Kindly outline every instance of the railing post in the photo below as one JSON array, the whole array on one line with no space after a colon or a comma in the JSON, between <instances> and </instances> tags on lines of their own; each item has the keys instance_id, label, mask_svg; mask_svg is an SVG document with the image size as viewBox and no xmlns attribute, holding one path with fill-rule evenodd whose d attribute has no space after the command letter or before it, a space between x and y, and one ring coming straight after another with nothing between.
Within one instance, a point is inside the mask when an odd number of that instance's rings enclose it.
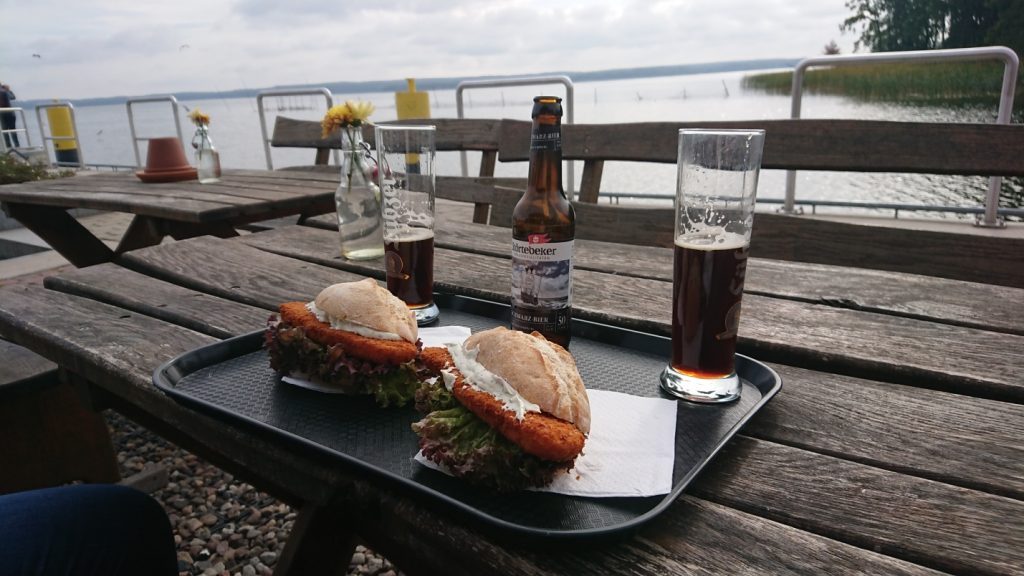
<instances>
[{"instance_id":1,"label":"railing post","mask_svg":"<svg viewBox=\"0 0 1024 576\"><path fill-rule=\"evenodd\" d=\"M149 138L141 138L137 136L134 121L134 117L132 105L138 103L146 103L167 101L171 104L177 136L184 147L184 140L181 125L179 109L179 103L174 95L168 95L164 96L159 96L135 98L130 98L126 100L126 105L129 122L130 131L137 168L143 168L138 144L139 140L148 140Z\"/></svg>"},{"instance_id":2,"label":"railing post","mask_svg":"<svg viewBox=\"0 0 1024 576\"><path fill-rule=\"evenodd\" d=\"M800 119L804 71L813 66L834 66L855 65L876 62L961 61L998 60L1004 63L1004 75L996 124L1008 124L1011 114L1019 65L1018 55L1006 46L876 53L860 55L819 56L804 59L798 63L793 72L791 118ZM1003 221L998 215L998 206L1002 177L995 176L990 178L988 192L986 196L984 217L977 220L976 225L988 227L1003 227ZM791 214L796 213L795 202L796 172L789 170L786 179L785 203L779 211Z\"/></svg>"},{"instance_id":3,"label":"railing post","mask_svg":"<svg viewBox=\"0 0 1024 576\"><path fill-rule=\"evenodd\" d=\"M572 81L567 75L557 75L485 80L475 80L459 82L456 89L457 118L464 119L463 92L467 89L492 88L518 86L527 86L551 84L562 84L566 90L565 106L566 124L574 124L574 86ZM569 200L573 199L574 193L574 161L569 161L567 171L569 183L567 193ZM466 151L460 151L460 163L462 176L468 176L468 165Z\"/></svg>"},{"instance_id":4,"label":"railing post","mask_svg":"<svg viewBox=\"0 0 1024 576\"><path fill-rule=\"evenodd\" d=\"M268 96L276 97L287 96L313 95L318 94L325 96L327 110L333 106L333 96L330 90L324 87L315 89L299 89L295 90L287 89L262 91L257 94L257 104L259 116L263 146L268 170L273 170L271 151L271 139L267 131L265 111L263 105L263 99ZM339 152L336 148L333 153L335 164L340 164Z\"/></svg>"},{"instance_id":5,"label":"railing post","mask_svg":"<svg viewBox=\"0 0 1024 576\"><path fill-rule=\"evenodd\" d=\"M3 133L0 137L0 152L6 152L8 149L5 138L9 135L17 136L19 133L24 134L25 140L25 145L20 147L32 147L30 132L25 118L24 109L20 107L8 107L6 108L0 108L0 113L13 113L19 115L21 119L21 124L24 128L16 128L8 129L0 128L0 133Z\"/></svg>"}]
</instances>

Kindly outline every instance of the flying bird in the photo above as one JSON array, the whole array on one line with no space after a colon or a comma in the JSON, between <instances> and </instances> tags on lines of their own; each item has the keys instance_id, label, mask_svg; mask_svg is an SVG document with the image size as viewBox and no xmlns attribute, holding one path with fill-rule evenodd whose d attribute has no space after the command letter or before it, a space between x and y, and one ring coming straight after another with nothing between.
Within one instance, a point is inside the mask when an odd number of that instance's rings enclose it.
<instances>
[{"instance_id":1,"label":"flying bird","mask_svg":"<svg viewBox=\"0 0 1024 576\"><path fill-rule=\"evenodd\" d=\"M179 46L179 51L190 48L191 47L187 44L183 44Z\"/></svg>"},{"instance_id":2,"label":"flying bird","mask_svg":"<svg viewBox=\"0 0 1024 576\"><path fill-rule=\"evenodd\" d=\"M32 56L34 58L40 58L41 60L42 56L41 55L37 53L33 53Z\"/></svg>"}]
</instances>

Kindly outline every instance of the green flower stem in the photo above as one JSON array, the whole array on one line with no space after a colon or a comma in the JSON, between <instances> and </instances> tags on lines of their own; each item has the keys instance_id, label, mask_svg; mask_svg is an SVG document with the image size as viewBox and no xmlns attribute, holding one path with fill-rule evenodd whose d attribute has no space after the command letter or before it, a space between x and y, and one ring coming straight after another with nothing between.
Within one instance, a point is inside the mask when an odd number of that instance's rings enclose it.
<instances>
[{"instance_id":1,"label":"green flower stem","mask_svg":"<svg viewBox=\"0 0 1024 576\"><path fill-rule=\"evenodd\" d=\"M342 129L348 137L350 144L350 166L347 174L348 186L348 190L352 191L352 185L353 171L358 160L357 152L354 134L351 127L347 127Z\"/></svg>"}]
</instances>

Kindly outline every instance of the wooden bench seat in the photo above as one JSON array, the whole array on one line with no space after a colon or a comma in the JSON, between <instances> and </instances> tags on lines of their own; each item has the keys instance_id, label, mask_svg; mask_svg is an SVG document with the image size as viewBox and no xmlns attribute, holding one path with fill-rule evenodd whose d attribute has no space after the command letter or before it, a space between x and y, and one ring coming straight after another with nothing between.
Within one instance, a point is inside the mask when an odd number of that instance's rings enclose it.
<instances>
[{"instance_id":1,"label":"wooden bench seat","mask_svg":"<svg viewBox=\"0 0 1024 576\"><path fill-rule=\"evenodd\" d=\"M673 214L671 208L597 205L605 161L639 161L670 164L676 163L679 128L760 128L766 131L762 169L1024 176L1024 125L930 123L851 120L822 120L790 119L717 122L677 122L563 125L563 159L584 161L576 223L577 237L643 245L667 246L672 244ZM1024 237L1019 234L979 234L966 222L955 231L929 231L914 229L903 220L849 221L780 214L762 210L756 215L751 251L759 257L905 272L1024 288ZM501 126L499 162L520 162L529 160L530 122L505 120ZM508 201L501 191L493 191L492 224L508 225L509 217L499 211Z\"/></svg>"},{"instance_id":2,"label":"wooden bench seat","mask_svg":"<svg viewBox=\"0 0 1024 576\"><path fill-rule=\"evenodd\" d=\"M584 162L577 212L577 237L640 245L667 246L672 245L673 209L596 204L601 192L601 178L605 162L636 161L670 164L676 163L679 128L760 128L766 130L763 169L1024 176L1024 125L960 124L850 120L787 119L716 122L675 122L563 125L563 159ZM763 210L757 214L752 250L756 256L796 261L874 268L1024 288L1024 239L1021 235L977 234L966 222L955 231L925 231L913 229L900 220L843 222L808 216L790 216ZM530 122L514 120L479 120L435 119L402 123L438 125L438 150L477 150L502 162L525 162L529 160ZM438 198L474 203L474 222L510 227L512 209L525 187L524 179L493 179L493 164L482 163L480 175L473 177L442 176L438 180ZM319 139L319 124L278 118L283 134L306 131L305 141L295 136L287 140L298 145L336 147ZM372 128L366 127L363 134L372 145Z\"/></svg>"}]
</instances>

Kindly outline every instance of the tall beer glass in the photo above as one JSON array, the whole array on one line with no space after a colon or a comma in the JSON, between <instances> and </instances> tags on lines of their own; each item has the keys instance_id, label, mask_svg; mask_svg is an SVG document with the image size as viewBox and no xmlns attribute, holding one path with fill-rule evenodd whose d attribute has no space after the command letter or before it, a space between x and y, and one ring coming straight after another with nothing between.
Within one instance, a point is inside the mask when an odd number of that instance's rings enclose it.
<instances>
[{"instance_id":1,"label":"tall beer glass","mask_svg":"<svg viewBox=\"0 0 1024 576\"><path fill-rule=\"evenodd\" d=\"M662 388L671 394L695 402L718 403L736 400L740 396L741 384L734 368L735 351L764 136L764 130L710 130L684 129L679 131L677 191L675 201L675 232L672 315L672 359L661 375Z\"/></svg>"},{"instance_id":2,"label":"tall beer glass","mask_svg":"<svg viewBox=\"0 0 1024 576\"><path fill-rule=\"evenodd\" d=\"M433 255L435 208L435 126L396 126L378 125L375 129L375 144L378 162L378 184L381 191L386 280L388 290L404 302L415 314L418 324L422 326L434 322L439 316L439 310L433 300Z\"/></svg>"}]
</instances>

